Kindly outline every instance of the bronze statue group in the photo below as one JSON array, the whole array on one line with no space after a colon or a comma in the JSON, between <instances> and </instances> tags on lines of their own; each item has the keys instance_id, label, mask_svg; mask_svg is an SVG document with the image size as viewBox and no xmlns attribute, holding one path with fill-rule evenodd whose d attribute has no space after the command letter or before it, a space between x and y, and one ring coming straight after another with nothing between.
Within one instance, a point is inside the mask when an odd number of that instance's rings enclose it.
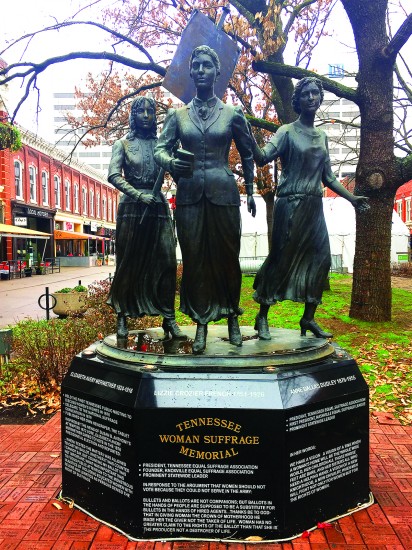
<instances>
[{"instance_id":1,"label":"bronze statue group","mask_svg":"<svg viewBox=\"0 0 412 550\"><path fill-rule=\"evenodd\" d=\"M189 71L196 88L196 97L182 108L169 110L160 136L157 141L155 103L150 97L140 96L133 102L130 115L130 131L125 138L115 142L107 180L124 193L119 205L116 232L116 271L108 301L117 313L117 338L127 339L127 317L162 316L165 335L174 338L185 338L175 319L176 258L174 234L168 204L162 193L152 193L155 182L165 171L171 174L177 185L175 218L177 235L182 252L183 272L180 295L180 309L196 323L197 327L192 349L194 354L202 354L206 347L208 323L227 318L230 345L242 346L242 335L239 327L241 279L239 258L241 234L240 197L235 177L228 165L229 148L233 140L241 158L249 212L255 217L256 208L253 196L254 160L260 167L279 157L282 167L275 205L271 250L254 281L254 299L260 306L255 325L260 340L271 340L267 317L270 305L285 299L305 303L300 325L302 336L309 330L318 338L332 337L318 326L314 318L330 266L329 242L322 206L322 183L349 201L361 212L368 208L367 199L352 194L339 183L331 170L326 133L314 127L315 114L323 99L322 83L315 77L304 78L296 85L293 97L293 108L299 116L295 122L282 126L263 149L258 147L241 108L225 104L215 96L214 85L220 73L220 63L216 52L207 46L198 46L191 54Z\"/></svg>"}]
</instances>

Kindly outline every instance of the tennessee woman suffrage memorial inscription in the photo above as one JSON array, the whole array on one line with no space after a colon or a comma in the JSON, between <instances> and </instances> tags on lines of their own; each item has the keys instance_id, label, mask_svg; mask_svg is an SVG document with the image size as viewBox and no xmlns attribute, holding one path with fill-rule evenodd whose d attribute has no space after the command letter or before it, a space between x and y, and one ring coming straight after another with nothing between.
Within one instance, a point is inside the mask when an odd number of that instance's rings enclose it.
<instances>
[{"instance_id":1,"label":"tennessee woman suffrage memorial inscription","mask_svg":"<svg viewBox=\"0 0 412 550\"><path fill-rule=\"evenodd\" d=\"M179 453L191 458L208 461L224 459L233 457L240 454L236 446L243 445L259 445L259 436L255 435L240 435L241 430L242 426L230 420L216 417L205 417L201 418L192 418L176 424L179 433L169 434L160 434L159 437L162 444L176 444L180 445ZM216 435L210 434L182 433L202 426L211 427L220 427L238 433L239 435ZM222 445L225 447L219 448L210 448L209 445ZM192 447L195 445L199 445L204 447Z\"/></svg>"}]
</instances>

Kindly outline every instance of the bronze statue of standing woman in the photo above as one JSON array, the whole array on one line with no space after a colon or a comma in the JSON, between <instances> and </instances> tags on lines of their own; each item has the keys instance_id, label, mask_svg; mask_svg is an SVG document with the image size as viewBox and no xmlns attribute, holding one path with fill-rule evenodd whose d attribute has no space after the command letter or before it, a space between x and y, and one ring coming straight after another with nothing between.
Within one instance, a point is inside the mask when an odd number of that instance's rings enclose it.
<instances>
[{"instance_id":1,"label":"bronze statue of standing woman","mask_svg":"<svg viewBox=\"0 0 412 550\"><path fill-rule=\"evenodd\" d=\"M116 227L116 272L111 287L108 302L117 313L117 339L126 339L128 334L127 317L137 318L146 315L158 315L163 317L163 328L166 335L179 338L184 336L176 323L174 305L176 286L176 266L175 239L168 204L162 193L153 194L153 188L161 170L154 160L154 148L157 142L155 104L152 98L140 96L133 101L130 116L130 131L125 138L117 141L113 145L108 177L109 182L123 193L119 206Z\"/></svg>"},{"instance_id":2,"label":"bronze statue of standing woman","mask_svg":"<svg viewBox=\"0 0 412 550\"><path fill-rule=\"evenodd\" d=\"M270 305L285 299L305 303L304 313L300 321L301 334L305 336L308 329L318 338L332 337L330 333L323 331L314 319L317 307L321 302L323 289L330 267L331 262L329 239L323 212L322 195L322 183L347 200L360 212L369 208L366 197L355 196L343 187L332 172L326 134L314 126L315 115L323 99L323 89L320 80L314 77L306 77L297 83L293 95L292 104L299 117L294 123L282 125L266 146L261 149L254 142L254 155L257 165L262 166L277 158L281 160L282 169L274 209L274 220L271 251L257 274L254 284L255 291L253 297L260 305L255 326L260 339L267 340L271 338L267 317Z\"/></svg>"},{"instance_id":3,"label":"bronze statue of standing woman","mask_svg":"<svg viewBox=\"0 0 412 550\"><path fill-rule=\"evenodd\" d=\"M240 197L235 178L228 166L228 157L230 146L233 139L240 154L247 193L248 209L254 217L256 211L253 196L253 159L252 142L245 118L240 108L227 105L215 96L214 85L220 73L220 61L215 51L207 46L199 46L193 50L190 61L190 74L196 87L196 97L186 106L176 110L170 109L157 145L155 149L155 160L166 170L172 173L177 183L175 220L178 238L182 252L183 268L180 305L181 311L189 316L197 325L196 335L193 345L193 352L199 354L205 350L208 323L227 317L230 343L236 346L242 345L242 338L239 327L241 278L239 259L241 231L240 206ZM186 160L173 157L173 148L180 142L182 148L194 156L194 165Z\"/></svg>"}]
</instances>

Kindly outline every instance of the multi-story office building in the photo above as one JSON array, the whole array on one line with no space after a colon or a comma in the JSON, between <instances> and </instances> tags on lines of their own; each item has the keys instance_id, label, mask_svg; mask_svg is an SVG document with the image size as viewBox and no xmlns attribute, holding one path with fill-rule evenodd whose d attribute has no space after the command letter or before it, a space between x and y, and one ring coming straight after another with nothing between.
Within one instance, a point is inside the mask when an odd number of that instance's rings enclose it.
<instances>
[{"instance_id":1,"label":"multi-story office building","mask_svg":"<svg viewBox=\"0 0 412 550\"><path fill-rule=\"evenodd\" d=\"M360 114L358 106L354 103L346 99L339 98L332 93L325 91L324 100L318 112L318 119L316 124L325 131L328 137L330 155L334 172L340 180L346 177L350 178L355 176L356 167L358 160L360 133ZM346 86L356 88L356 83L355 78L347 75L342 64L329 64L327 77L335 79Z\"/></svg>"},{"instance_id":2,"label":"multi-story office building","mask_svg":"<svg viewBox=\"0 0 412 550\"><path fill-rule=\"evenodd\" d=\"M103 144L86 148L79 139L82 135L82 131L74 130L67 122L67 114L77 117L81 117L82 111L77 108L77 104L78 100L74 92L53 92L53 142L68 156L95 169L99 170L106 177L111 155L111 145Z\"/></svg>"}]
</instances>

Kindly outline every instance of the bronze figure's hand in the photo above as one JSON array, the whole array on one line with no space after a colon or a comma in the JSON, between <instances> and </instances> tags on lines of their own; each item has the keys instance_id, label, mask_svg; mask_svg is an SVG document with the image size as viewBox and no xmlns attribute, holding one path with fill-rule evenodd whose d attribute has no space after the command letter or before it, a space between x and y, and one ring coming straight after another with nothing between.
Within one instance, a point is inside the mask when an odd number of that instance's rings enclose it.
<instances>
[{"instance_id":1,"label":"bronze figure's hand","mask_svg":"<svg viewBox=\"0 0 412 550\"><path fill-rule=\"evenodd\" d=\"M369 210L370 208L369 201L368 197L362 196L355 196L353 201L352 202L352 203L354 207L358 212L363 213Z\"/></svg>"},{"instance_id":2,"label":"bronze figure's hand","mask_svg":"<svg viewBox=\"0 0 412 550\"><path fill-rule=\"evenodd\" d=\"M142 193L139 198L140 201L147 205L151 206L155 204L156 202L156 197L151 193Z\"/></svg>"},{"instance_id":3,"label":"bronze figure's hand","mask_svg":"<svg viewBox=\"0 0 412 550\"><path fill-rule=\"evenodd\" d=\"M192 177L193 173L193 167L191 163L190 162L179 159L173 159L172 162L172 171L174 176L188 178Z\"/></svg>"},{"instance_id":4,"label":"bronze figure's hand","mask_svg":"<svg viewBox=\"0 0 412 550\"><path fill-rule=\"evenodd\" d=\"M254 199L252 195L248 195L247 198L247 204L248 212L251 213L252 217L255 217L256 215L256 205Z\"/></svg>"}]
</instances>

